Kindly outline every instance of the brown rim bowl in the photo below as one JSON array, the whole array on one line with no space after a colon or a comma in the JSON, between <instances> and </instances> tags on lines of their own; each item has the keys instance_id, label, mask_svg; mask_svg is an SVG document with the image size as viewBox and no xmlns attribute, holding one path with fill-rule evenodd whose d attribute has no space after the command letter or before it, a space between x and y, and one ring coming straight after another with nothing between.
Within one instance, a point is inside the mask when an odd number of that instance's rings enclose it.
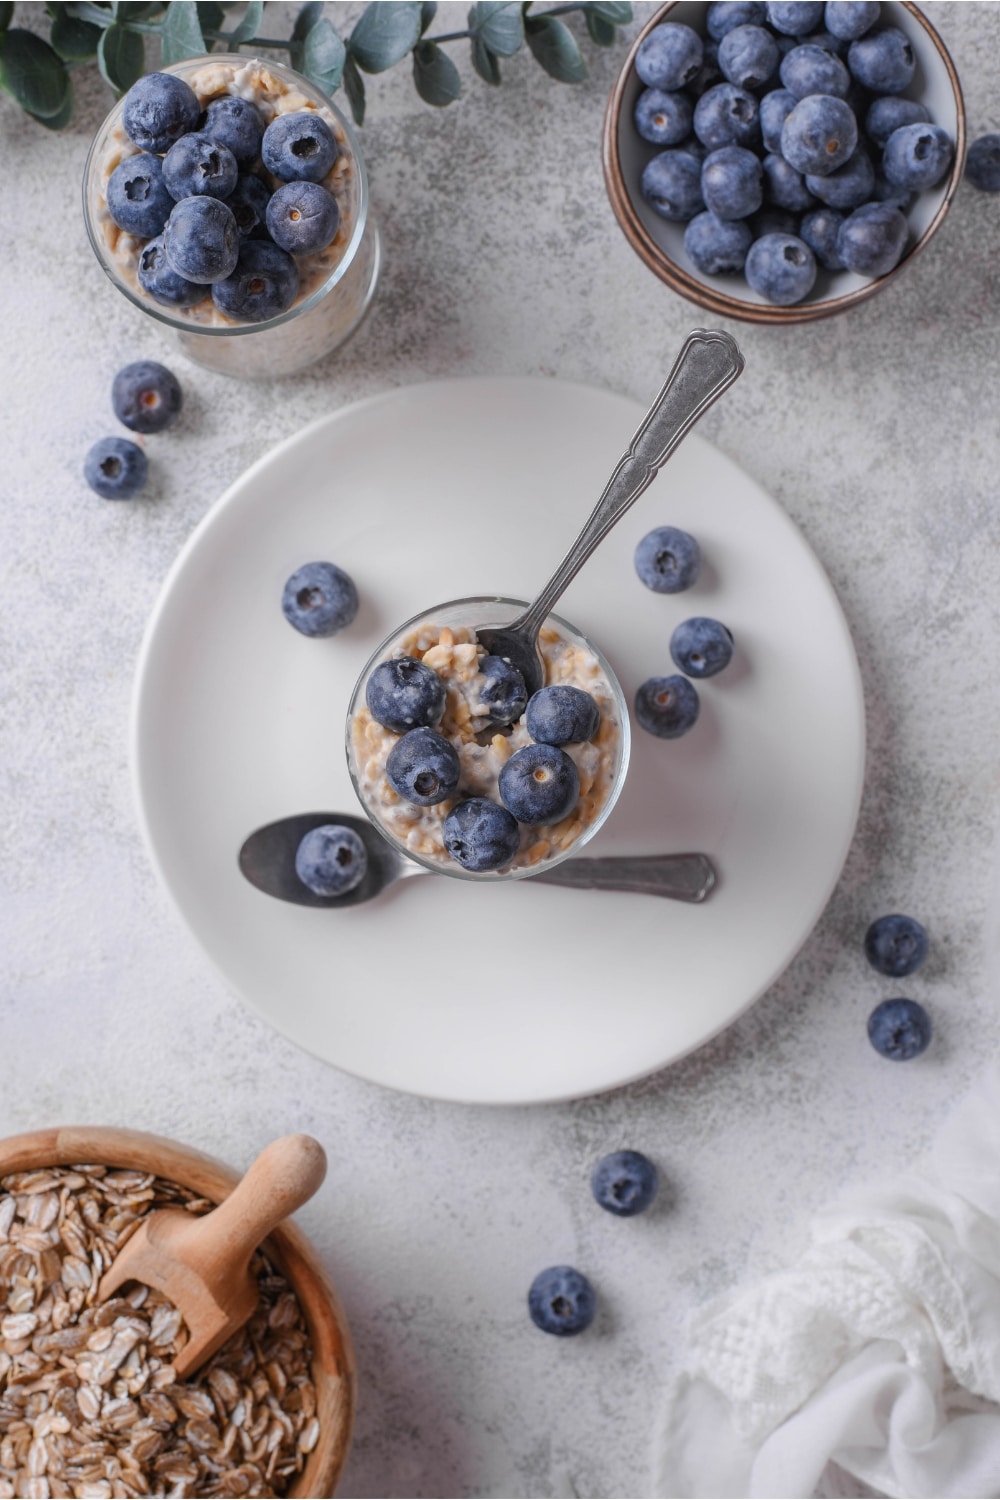
<instances>
[{"instance_id":1,"label":"brown rim bowl","mask_svg":"<svg viewBox=\"0 0 1000 1500\"><path fill-rule=\"evenodd\" d=\"M686 0L661 5L637 36L619 74L606 109L603 136L603 168L610 204L628 241L649 269L681 296L716 314L759 324L792 324L827 317L861 304L901 275L941 225L961 179L965 155L966 125L964 103L956 68L937 32L916 5L904 0L883 0L880 25L891 24L906 32L917 58L917 72L905 95L925 102L933 121L949 132L955 145L954 161L945 180L917 195L906 214L912 230L909 246L895 268L879 278L868 278L846 271L832 273L821 268L810 296L791 306L774 305L753 291L740 275L708 275L699 271L684 251L684 225L661 218L643 199L639 185L643 166L663 148L643 141L631 121L635 103L644 86L634 70L635 54L646 35L665 19L690 25L704 37L707 4Z\"/></svg>"},{"instance_id":2,"label":"brown rim bowl","mask_svg":"<svg viewBox=\"0 0 1000 1500\"><path fill-rule=\"evenodd\" d=\"M287 1494L292 1497L332 1497L349 1449L355 1406L355 1378L353 1354L346 1320L335 1292L313 1246L291 1221L286 1220L264 1242L266 1250L288 1279L298 1297L313 1343L312 1373L316 1389L320 1436L300 1476ZM83 1126L44 1129L0 1140L0 1177L16 1172L89 1163L153 1173L173 1181L216 1203L226 1198L240 1179L240 1173L195 1149L169 1139L130 1129Z\"/></svg>"}]
</instances>

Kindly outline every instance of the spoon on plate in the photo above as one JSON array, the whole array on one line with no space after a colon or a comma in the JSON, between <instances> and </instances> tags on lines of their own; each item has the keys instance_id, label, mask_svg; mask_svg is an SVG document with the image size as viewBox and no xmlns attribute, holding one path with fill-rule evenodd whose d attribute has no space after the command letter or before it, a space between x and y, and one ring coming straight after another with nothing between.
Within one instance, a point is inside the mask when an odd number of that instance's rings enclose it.
<instances>
[{"instance_id":1,"label":"spoon on plate","mask_svg":"<svg viewBox=\"0 0 1000 1500\"><path fill-rule=\"evenodd\" d=\"M336 811L293 815L260 827L245 840L239 852L239 867L246 879L260 891L275 898L309 907L350 908L373 899L396 880L431 872L398 852L367 820ZM585 857L570 859L526 879L581 889L599 889L654 895L689 902L703 902L716 883L716 873L709 858L700 852L659 855ZM318 896L302 883L295 871L295 854L305 834L324 823L350 827L364 842L368 858L366 873L357 887L341 896Z\"/></svg>"},{"instance_id":2,"label":"spoon on plate","mask_svg":"<svg viewBox=\"0 0 1000 1500\"><path fill-rule=\"evenodd\" d=\"M476 637L489 655L506 658L522 675L529 698L544 684L545 672L536 639L546 617L601 540L641 495L693 425L710 406L741 375L745 361L735 340L725 331L694 330L686 339L671 371L614 472L579 536L535 601L509 625L476 627ZM505 721L495 717L486 728L500 727Z\"/></svg>"}]
</instances>

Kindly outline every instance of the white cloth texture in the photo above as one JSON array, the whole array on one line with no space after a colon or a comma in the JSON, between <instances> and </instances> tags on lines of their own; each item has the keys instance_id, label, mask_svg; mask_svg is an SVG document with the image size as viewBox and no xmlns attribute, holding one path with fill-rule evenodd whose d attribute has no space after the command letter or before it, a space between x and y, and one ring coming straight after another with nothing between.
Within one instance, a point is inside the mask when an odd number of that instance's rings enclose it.
<instances>
[{"instance_id":1,"label":"white cloth texture","mask_svg":"<svg viewBox=\"0 0 1000 1500\"><path fill-rule=\"evenodd\" d=\"M713 1300L692 1318L683 1370L670 1391L666 1421L657 1441L655 1493L667 1497L786 1497L803 1500L813 1496L1000 1497L1000 1069L994 1067L953 1110L925 1163L908 1178L853 1191L813 1217L809 1246L794 1266Z\"/></svg>"}]
</instances>

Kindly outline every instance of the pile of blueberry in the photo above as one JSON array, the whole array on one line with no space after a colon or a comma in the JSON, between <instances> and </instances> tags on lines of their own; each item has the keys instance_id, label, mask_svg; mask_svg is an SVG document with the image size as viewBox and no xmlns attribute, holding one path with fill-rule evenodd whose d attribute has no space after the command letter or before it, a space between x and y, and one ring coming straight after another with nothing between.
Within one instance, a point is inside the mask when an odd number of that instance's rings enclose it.
<instances>
[{"instance_id":1,"label":"pile of blueberry","mask_svg":"<svg viewBox=\"0 0 1000 1500\"><path fill-rule=\"evenodd\" d=\"M336 236L341 215L335 197L322 185L340 151L328 124L313 110L279 115L266 126L255 105L237 95L221 95L204 108L190 86L176 75L159 72L140 77L124 98L121 123L138 152L119 163L105 187L108 212L120 229L145 242L138 256L138 284L158 304L177 309L192 308L210 295L218 310L235 321L258 323L286 311L297 298L300 277L295 257L323 250Z\"/></svg>"},{"instance_id":2,"label":"pile of blueberry","mask_svg":"<svg viewBox=\"0 0 1000 1500\"><path fill-rule=\"evenodd\" d=\"M752 3L748 0L727 0L706 5L707 38L681 22L655 25L636 51L635 70L645 87L634 108L634 125L644 140L664 148L644 165L640 191L654 210L668 220L686 224L683 246L698 271L711 275L742 273L752 290L776 305L791 306L809 296L820 268L877 277L889 273L902 257L910 232L905 214L916 194L939 183L953 163L954 143L921 102L907 95L918 66L910 41L898 27L882 24L879 0L799 0L795 3Z\"/></svg>"},{"instance_id":3,"label":"pile of blueberry","mask_svg":"<svg viewBox=\"0 0 1000 1500\"><path fill-rule=\"evenodd\" d=\"M929 949L926 929L915 919L904 914L892 913L879 918L870 925L864 939L865 954L870 964L878 973L891 978L904 978L915 972L925 961ZM882 1056L895 1061L911 1060L924 1052L931 1041L932 1023L926 1009L917 1001L901 997L885 1000L875 1007L868 1020L868 1033L871 1043Z\"/></svg>"},{"instance_id":4,"label":"pile of blueberry","mask_svg":"<svg viewBox=\"0 0 1000 1500\"><path fill-rule=\"evenodd\" d=\"M159 433L174 424L182 411L183 400L180 384L169 369L156 361L142 360L127 365L118 372L112 384L112 407L117 418L130 430L143 435ZM89 486L103 499L131 499L144 488L148 475L147 455L137 443L115 436L109 436L95 441L85 457L84 476Z\"/></svg>"}]
</instances>

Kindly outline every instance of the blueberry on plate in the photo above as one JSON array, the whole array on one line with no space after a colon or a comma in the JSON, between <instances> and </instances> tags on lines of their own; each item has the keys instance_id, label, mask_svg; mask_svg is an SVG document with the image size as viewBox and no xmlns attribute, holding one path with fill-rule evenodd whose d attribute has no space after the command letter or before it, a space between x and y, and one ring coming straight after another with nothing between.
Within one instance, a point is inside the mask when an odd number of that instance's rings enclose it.
<instances>
[{"instance_id":1,"label":"blueberry on plate","mask_svg":"<svg viewBox=\"0 0 1000 1500\"><path fill-rule=\"evenodd\" d=\"M647 88L638 96L633 113L633 121L638 134L648 142L662 146L678 145L688 137L692 129L693 109L691 100L683 93L666 91L654 88Z\"/></svg>"},{"instance_id":2,"label":"blueberry on plate","mask_svg":"<svg viewBox=\"0 0 1000 1500\"><path fill-rule=\"evenodd\" d=\"M700 701L696 687L684 675L648 678L637 690L634 703L635 717L641 728L657 737L668 739L678 738L692 728L699 715Z\"/></svg>"},{"instance_id":3,"label":"blueberry on plate","mask_svg":"<svg viewBox=\"0 0 1000 1500\"><path fill-rule=\"evenodd\" d=\"M644 198L661 217L676 222L688 221L705 208L701 190L701 161L694 155L682 149L671 149L662 152L647 162L641 174L640 185Z\"/></svg>"},{"instance_id":4,"label":"blueberry on plate","mask_svg":"<svg viewBox=\"0 0 1000 1500\"><path fill-rule=\"evenodd\" d=\"M854 40L866 33L879 19L881 8L879 0L827 0L824 10L824 22L827 30L840 40Z\"/></svg>"},{"instance_id":5,"label":"blueberry on plate","mask_svg":"<svg viewBox=\"0 0 1000 1500\"><path fill-rule=\"evenodd\" d=\"M817 206L817 199L807 185L807 179L794 169L780 154L770 153L763 160L764 190L765 199L768 203L795 213L802 213Z\"/></svg>"},{"instance_id":6,"label":"blueberry on plate","mask_svg":"<svg viewBox=\"0 0 1000 1500\"><path fill-rule=\"evenodd\" d=\"M837 249L837 241L839 230L844 220L844 214L837 210L823 205L803 215L799 230L800 236L812 251L818 264L828 270L841 270L845 267Z\"/></svg>"},{"instance_id":7,"label":"blueberry on plate","mask_svg":"<svg viewBox=\"0 0 1000 1500\"><path fill-rule=\"evenodd\" d=\"M727 145L710 152L702 165L701 180L701 192L707 209L723 220L737 220L746 218L762 206L763 198L763 177L761 161L753 151L739 145Z\"/></svg>"},{"instance_id":8,"label":"blueberry on plate","mask_svg":"<svg viewBox=\"0 0 1000 1500\"><path fill-rule=\"evenodd\" d=\"M932 1024L926 1009L917 1002L906 998L896 998L881 1002L872 1012L868 1021L868 1036L873 1046L882 1056L895 1061L908 1061L922 1054L929 1045L932 1034Z\"/></svg>"},{"instance_id":9,"label":"blueberry on plate","mask_svg":"<svg viewBox=\"0 0 1000 1500\"><path fill-rule=\"evenodd\" d=\"M854 152L858 143L857 121L853 111L843 99L830 95L810 95L799 101L787 116L781 129L781 155L801 174L824 175L843 165Z\"/></svg>"},{"instance_id":10,"label":"blueberry on plate","mask_svg":"<svg viewBox=\"0 0 1000 1500\"><path fill-rule=\"evenodd\" d=\"M626 1149L611 1153L598 1162L591 1175L591 1190L596 1201L604 1209L620 1217L630 1217L643 1212L652 1202L658 1189L658 1174L655 1166L642 1152Z\"/></svg>"},{"instance_id":11,"label":"blueberry on plate","mask_svg":"<svg viewBox=\"0 0 1000 1500\"><path fill-rule=\"evenodd\" d=\"M747 90L758 89L778 71L780 56L778 46L771 32L759 25L749 24L730 28L720 41L718 53L719 66L728 81L739 88Z\"/></svg>"},{"instance_id":12,"label":"blueberry on plate","mask_svg":"<svg viewBox=\"0 0 1000 1500\"><path fill-rule=\"evenodd\" d=\"M753 94L726 81L709 88L699 99L695 107L693 121L695 134L710 151L732 144L754 146L759 136L759 104Z\"/></svg>"},{"instance_id":13,"label":"blueberry on plate","mask_svg":"<svg viewBox=\"0 0 1000 1500\"><path fill-rule=\"evenodd\" d=\"M592 740L597 733L600 722L600 710L593 696L584 690L568 684L556 684L540 688L528 701L525 716L525 726L535 743L555 746Z\"/></svg>"},{"instance_id":14,"label":"blueberry on plate","mask_svg":"<svg viewBox=\"0 0 1000 1500\"><path fill-rule=\"evenodd\" d=\"M807 43L791 49L783 58L780 65L781 84L799 100L811 95L826 95L844 98L849 90L851 79L847 68L840 58L823 47Z\"/></svg>"},{"instance_id":15,"label":"blueberry on plate","mask_svg":"<svg viewBox=\"0 0 1000 1500\"><path fill-rule=\"evenodd\" d=\"M823 21L824 7L823 0L789 0L785 3L769 0L766 7L768 23L774 30L790 36L803 36L821 26Z\"/></svg>"},{"instance_id":16,"label":"blueberry on plate","mask_svg":"<svg viewBox=\"0 0 1000 1500\"><path fill-rule=\"evenodd\" d=\"M860 145L842 166L831 173L820 175L810 174L805 177L806 188L820 201L834 209L850 211L871 200L875 190L875 170L867 151Z\"/></svg>"},{"instance_id":17,"label":"blueberry on plate","mask_svg":"<svg viewBox=\"0 0 1000 1500\"><path fill-rule=\"evenodd\" d=\"M479 661L479 671L483 679L479 700L482 712L499 721L509 724L516 722L524 712L527 701L527 692L522 674L505 658L488 654Z\"/></svg>"},{"instance_id":18,"label":"blueberry on plate","mask_svg":"<svg viewBox=\"0 0 1000 1500\"><path fill-rule=\"evenodd\" d=\"M139 254L136 274L140 286L152 299L165 306L178 307L190 307L196 305L208 296L207 285L190 281L173 270L167 259L162 234L146 242Z\"/></svg>"},{"instance_id":19,"label":"blueberry on plate","mask_svg":"<svg viewBox=\"0 0 1000 1500\"><path fill-rule=\"evenodd\" d=\"M965 176L972 186L980 191L993 192L1000 192L1000 133L988 133L981 136L968 148L965 164Z\"/></svg>"},{"instance_id":20,"label":"blueberry on plate","mask_svg":"<svg viewBox=\"0 0 1000 1500\"><path fill-rule=\"evenodd\" d=\"M930 121L929 110L919 101L893 95L880 95L874 99L865 116L865 130L871 141L879 150L883 150L893 132L904 125Z\"/></svg>"},{"instance_id":21,"label":"blueberry on plate","mask_svg":"<svg viewBox=\"0 0 1000 1500\"><path fill-rule=\"evenodd\" d=\"M295 857L296 874L305 886L317 895L329 897L344 895L358 886L365 876L368 858L364 842L353 829L340 825L323 825L309 831L300 842Z\"/></svg>"},{"instance_id":22,"label":"blueberry on plate","mask_svg":"<svg viewBox=\"0 0 1000 1500\"><path fill-rule=\"evenodd\" d=\"M268 170L283 181L304 180L319 182L329 173L339 153L337 142L329 126L315 111L301 111L279 115L265 128L261 144L261 155Z\"/></svg>"},{"instance_id":23,"label":"blueberry on plate","mask_svg":"<svg viewBox=\"0 0 1000 1500\"><path fill-rule=\"evenodd\" d=\"M220 282L234 273L239 255L239 237L235 219L229 207L221 200L203 195L187 197L176 203L168 219L163 236L165 254L172 269L188 281L205 284Z\"/></svg>"},{"instance_id":24,"label":"blueberry on plate","mask_svg":"<svg viewBox=\"0 0 1000 1500\"><path fill-rule=\"evenodd\" d=\"M84 466L84 476L89 486L103 499L129 499L138 494L146 483L148 467L145 453L133 442L117 437L107 437L95 442L87 453Z\"/></svg>"},{"instance_id":25,"label":"blueberry on plate","mask_svg":"<svg viewBox=\"0 0 1000 1500\"><path fill-rule=\"evenodd\" d=\"M517 821L507 809L485 798L469 798L459 803L448 814L442 826L443 843L448 855L465 869L478 873L500 869L509 864L517 853L520 842L520 832Z\"/></svg>"},{"instance_id":26,"label":"blueberry on plate","mask_svg":"<svg viewBox=\"0 0 1000 1500\"><path fill-rule=\"evenodd\" d=\"M250 173L241 173L237 178L236 184L226 202L234 215L240 240L251 238L266 238L268 234L266 220L267 207L271 197L271 191L259 177Z\"/></svg>"},{"instance_id":27,"label":"blueberry on plate","mask_svg":"<svg viewBox=\"0 0 1000 1500\"><path fill-rule=\"evenodd\" d=\"M169 427L177 420L183 406L183 394L176 376L167 368L156 361L144 360L131 363L120 370L114 378L111 395L113 409L116 416L124 425L134 431L145 434L159 432Z\"/></svg>"},{"instance_id":28,"label":"blueberry on plate","mask_svg":"<svg viewBox=\"0 0 1000 1500\"><path fill-rule=\"evenodd\" d=\"M707 276L741 272L754 235L746 222L739 220L722 220L706 209L689 221L684 230L684 248L697 269Z\"/></svg>"},{"instance_id":29,"label":"blueberry on plate","mask_svg":"<svg viewBox=\"0 0 1000 1500\"><path fill-rule=\"evenodd\" d=\"M671 526L662 526L649 531L637 545L634 556L634 565L639 578L645 586L657 592L671 594L678 593L692 586L698 579L701 567L701 551L697 540L684 530Z\"/></svg>"},{"instance_id":30,"label":"blueberry on plate","mask_svg":"<svg viewBox=\"0 0 1000 1500\"><path fill-rule=\"evenodd\" d=\"M179 137L195 129L201 113L201 106L196 95L189 85L175 75L161 72L154 72L139 78L125 96L122 112L122 124L129 138L142 150L157 153L165 153Z\"/></svg>"},{"instance_id":31,"label":"blueberry on plate","mask_svg":"<svg viewBox=\"0 0 1000 1500\"><path fill-rule=\"evenodd\" d=\"M528 1294L528 1306L531 1319L540 1330L558 1336L577 1335L592 1324L596 1309L596 1299L591 1283L582 1273L569 1266L562 1265L546 1268L535 1277Z\"/></svg>"},{"instance_id":32,"label":"blueberry on plate","mask_svg":"<svg viewBox=\"0 0 1000 1500\"><path fill-rule=\"evenodd\" d=\"M558 822L573 810L579 799L579 776L576 765L569 755L557 746L536 742L517 750L502 767L498 780L498 790L504 806L519 822L532 826L542 826Z\"/></svg>"},{"instance_id":33,"label":"blueberry on plate","mask_svg":"<svg viewBox=\"0 0 1000 1500\"><path fill-rule=\"evenodd\" d=\"M784 122L799 101L789 90L782 88L771 90L761 98L759 106L759 122L762 142L765 152L772 154L781 154L781 133Z\"/></svg>"},{"instance_id":34,"label":"blueberry on plate","mask_svg":"<svg viewBox=\"0 0 1000 1500\"><path fill-rule=\"evenodd\" d=\"M902 211L890 201L863 204L852 212L840 227L837 239L837 252L847 269L865 275L875 277L886 274L897 265L903 254L909 234L908 223Z\"/></svg>"},{"instance_id":35,"label":"blueberry on plate","mask_svg":"<svg viewBox=\"0 0 1000 1500\"><path fill-rule=\"evenodd\" d=\"M298 269L293 257L269 240L248 238L240 242L236 263L230 274L212 285L212 299L218 309L235 320L250 322L263 322L288 310L293 304L298 294L300 281Z\"/></svg>"},{"instance_id":36,"label":"blueberry on plate","mask_svg":"<svg viewBox=\"0 0 1000 1500\"><path fill-rule=\"evenodd\" d=\"M391 786L404 800L419 806L433 806L452 796L457 789L461 770L458 753L452 744L440 734L430 728L420 727L408 731L394 743L386 759L386 774Z\"/></svg>"},{"instance_id":37,"label":"blueberry on plate","mask_svg":"<svg viewBox=\"0 0 1000 1500\"><path fill-rule=\"evenodd\" d=\"M250 166L259 156L264 129L264 122L258 110L251 102L236 95L225 95L214 99L208 104L198 124L198 130L230 151L240 167Z\"/></svg>"},{"instance_id":38,"label":"blueberry on plate","mask_svg":"<svg viewBox=\"0 0 1000 1500\"><path fill-rule=\"evenodd\" d=\"M163 175L164 181L173 198L178 201L193 196L206 196L218 199L228 198L236 184L239 171L235 157L227 148L202 132L192 132L179 139L169 150L163 160Z\"/></svg>"},{"instance_id":39,"label":"blueberry on plate","mask_svg":"<svg viewBox=\"0 0 1000 1500\"><path fill-rule=\"evenodd\" d=\"M711 617L691 617L676 626L670 640L671 657L679 669L688 676L701 679L716 675L728 666L733 652L733 636L725 625Z\"/></svg>"},{"instance_id":40,"label":"blueberry on plate","mask_svg":"<svg viewBox=\"0 0 1000 1500\"><path fill-rule=\"evenodd\" d=\"M322 185L310 181L297 181L280 186L271 197L266 210L267 229L275 243L290 254L309 254L325 248L334 238L339 227L340 215L336 200Z\"/></svg>"},{"instance_id":41,"label":"blueberry on plate","mask_svg":"<svg viewBox=\"0 0 1000 1500\"><path fill-rule=\"evenodd\" d=\"M927 931L917 920L903 914L889 914L876 919L867 929L864 940L865 955L872 967L881 974L895 978L905 977L916 971L925 961L928 949Z\"/></svg>"},{"instance_id":42,"label":"blueberry on plate","mask_svg":"<svg viewBox=\"0 0 1000 1500\"><path fill-rule=\"evenodd\" d=\"M653 27L643 40L637 51L634 66L639 79L648 86L672 92L681 89L694 80L701 68L703 59L703 43L701 38L691 27L680 23L666 22Z\"/></svg>"},{"instance_id":43,"label":"blueberry on plate","mask_svg":"<svg viewBox=\"0 0 1000 1500\"><path fill-rule=\"evenodd\" d=\"M157 236L161 233L175 203L163 179L163 165L160 157L150 152L140 152L119 163L108 180L106 191L107 208L114 222L129 234L142 238Z\"/></svg>"},{"instance_id":44,"label":"blueberry on plate","mask_svg":"<svg viewBox=\"0 0 1000 1500\"><path fill-rule=\"evenodd\" d=\"M359 606L358 592L352 579L343 569L327 561L313 561L302 566L289 577L284 586L281 605L284 616L300 633L312 637L329 637L343 629L353 621Z\"/></svg>"},{"instance_id":45,"label":"blueberry on plate","mask_svg":"<svg viewBox=\"0 0 1000 1500\"><path fill-rule=\"evenodd\" d=\"M750 287L776 305L789 306L802 301L812 289L817 275L816 260L809 246L797 235L777 232L764 233L752 244L748 252L744 269L747 282Z\"/></svg>"},{"instance_id":46,"label":"blueberry on plate","mask_svg":"<svg viewBox=\"0 0 1000 1500\"><path fill-rule=\"evenodd\" d=\"M711 0L706 9L705 21L707 31L712 38L719 41L731 30L739 26L749 25L762 26L767 20L767 7L763 0Z\"/></svg>"},{"instance_id":47,"label":"blueberry on plate","mask_svg":"<svg viewBox=\"0 0 1000 1500\"><path fill-rule=\"evenodd\" d=\"M893 94L903 93L913 79L916 71L916 58L910 41L902 31L892 26L877 32L871 32L852 42L848 52L848 69L860 85L874 93Z\"/></svg>"},{"instance_id":48,"label":"blueberry on plate","mask_svg":"<svg viewBox=\"0 0 1000 1500\"><path fill-rule=\"evenodd\" d=\"M366 687L366 704L373 717L392 732L402 734L416 727L431 727L439 721L444 711L446 699L445 683L435 671L415 658L405 655L381 662L370 674Z\"/></svg>"},{"instance_id":49,"label":"blueberry on plate","mask_svg":"<svg viewBox=\"0 0 1000 1500\"><path fill-rule=\"evenodd\" d=\"M918 122L900 126L890 136L884 149L882 165L887 179L895 185L911 191L920 191L937 184L951 165L954 155L954 146L950 136L942 127L929 123Z\"/></svg>"}]
</instances>

